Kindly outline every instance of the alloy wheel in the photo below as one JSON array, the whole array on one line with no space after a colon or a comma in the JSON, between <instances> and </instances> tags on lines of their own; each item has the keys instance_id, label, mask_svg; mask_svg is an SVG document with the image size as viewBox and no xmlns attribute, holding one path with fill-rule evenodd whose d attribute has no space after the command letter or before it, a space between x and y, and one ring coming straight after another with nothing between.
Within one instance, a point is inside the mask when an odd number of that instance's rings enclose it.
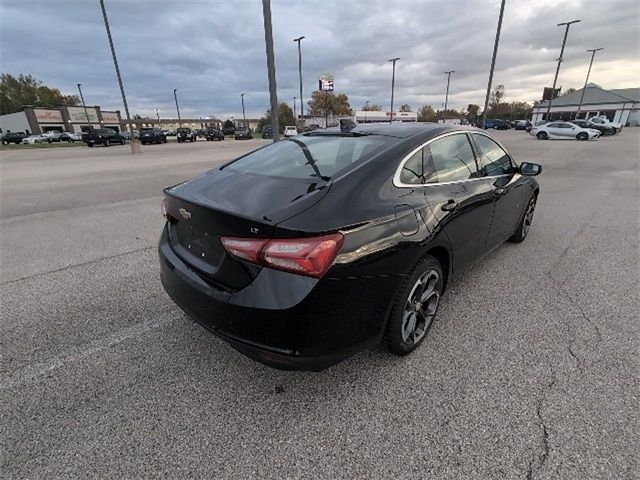
<instances>
[{"instance_id":1,"label":"alloy wheel","mask_svg":"<svg viewBox=\"0 0 640 480\"><path fill-rule=\"evenodd\" d=\"M438 288L440 278L437 270L427 270L417 281L412 288L407 300L403 314L403 318L401 328L402 341L409 345L418 343L429 329L437 310L440 294Z\"/></svg>"}]
</instances>

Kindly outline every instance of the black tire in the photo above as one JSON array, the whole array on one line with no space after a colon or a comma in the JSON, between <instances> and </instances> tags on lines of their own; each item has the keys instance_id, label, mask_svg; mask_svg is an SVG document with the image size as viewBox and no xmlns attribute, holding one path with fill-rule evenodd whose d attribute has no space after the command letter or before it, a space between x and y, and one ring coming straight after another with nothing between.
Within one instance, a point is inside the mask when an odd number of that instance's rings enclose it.
<instances>
[{"instance_id":1,"label":"black tire","mask_svg":"<svg viewBox=\"0 0 640 480\"><path fill-rule=\"evenodd\" d=\"M104 140L104 145L105 147L109 147L110 145L110 141L108 138Z\"/></svg>"},{"instance_id":2,"label":"black tire","mask_svg":"<svg viewBox=\"0 0 640 480\"><path fill-rule=\"evenodd\" d=\"M544 140L548 139L548 136L546 132L540 132L535 136L540 140Z\"/></svg>"},{"instance_id":3,"label":"black tire","mask_svg":"<svg viewBox=\"0 0 640 480\"><path fill-rule=\"evenodd\" d=\"M88 147L93 148L95 145L92 143L88 143L88 145L87 143Z\"/></svg>"},{"instance_id":4,"label":"black tire","mask_svg":"<svg viewBox=\"0 0 640 480\"><path fill-rule=\"evenodd\" d=\"M47 141L49 144L53 143L53 140L52 139L48 139Z\"/></svg>"},{"instance_id":5,"label":"black tire","mask_svg":"<svg viewBox=\"0 0 640 480\"><path fill-rule=\"evenodd\" d=\"M444 278L442 268L438 260L430 255L425 255L414 267L411 273L400 286L392 305L385 332L385 338L388 349L391 353L401 356L409 354L419 346L427 335L437 314L440 298L443 292ZM426 305L422 304L420 308L416 307L418 300L423 298L423 295L429 295Z\"/></svg>"},{"instance_id":6,"label":"black tire","mask_svg":"<svg viewBox=\"0 0 640 480\"><path fill-rule=\"evenodd\" d=\"M125 145L125 139L121 137L120 140L120 145Z\"/></svg>"},{"instance_id":7,"label":"black tire","mask_svg":"<svg viewBox=\"0 0 640 480\"><path fill-rule=\"evenodd\" d=\"M589 137L587 133L585 132L580 132L576 137L576 139L580 141L584 141L588 140Z\"/></svg>"},{"instance_id":8,"label":"black tire","mask_svg":"<svg viewBox=\"0 0 640 480\"><path fill-rule=\"evenodd\" d=\"M526 238L532 222L535 211L535 207L537 202L537 195L533 194L529 200L525 209L522 214L522 216L515 233L508 240L513 243L521 243Z\"/></svg>"}]
</instances>

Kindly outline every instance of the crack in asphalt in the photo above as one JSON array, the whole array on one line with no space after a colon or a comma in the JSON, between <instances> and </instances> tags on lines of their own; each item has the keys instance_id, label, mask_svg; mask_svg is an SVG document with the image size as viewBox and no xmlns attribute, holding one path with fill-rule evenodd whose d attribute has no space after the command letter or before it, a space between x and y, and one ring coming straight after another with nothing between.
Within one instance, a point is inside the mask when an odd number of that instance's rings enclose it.
<instances>
[{"instance_id":1,"label":"crack in asphalt","mask_svg":"<svg viewBox=\"0 0 640 480\"><path fill-rule=\"evenodd\" d=\"M546 423L542 411L542 409L548 393L555 385L557 381L556 375L553 369L551 369L551 380L543 387L536 405L536 417L537 417L541 432L541 442L542 452L538 455L533 457L529 463L526 478L528 480L532 480L535 472L543 469L549 456L550 451L549 442L549 435ZM537 459L537 466L535 469L534 467Z\"/></svg>"}]
</instances>

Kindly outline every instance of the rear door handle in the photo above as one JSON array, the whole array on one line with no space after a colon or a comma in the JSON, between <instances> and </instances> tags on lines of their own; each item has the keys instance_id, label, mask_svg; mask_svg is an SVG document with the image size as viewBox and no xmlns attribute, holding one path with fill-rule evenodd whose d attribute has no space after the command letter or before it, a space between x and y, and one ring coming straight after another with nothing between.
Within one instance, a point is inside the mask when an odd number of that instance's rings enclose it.
<instances>
[{"instance_id":1,"label":"rear door handle","mask_svg":"<svg viewBox=\"0 0 640 480\"><path fill-rule=\"evenodd\" d=\"M493 192L495 196L501 196L503 195L508 191L504 188L498 188L493 191Z\"/></svg>"},{"instance_id":2,"label":"rear door handle","mask_svg":"<svg viewBox=\"0 0 640 480\"><path fill-rule=\"evenodd\" d=\"M456 209L458 205L458 204L455 200L451 199L441 206L441 210L444 211L452 211Z\"/></svg>"}]
</instances>

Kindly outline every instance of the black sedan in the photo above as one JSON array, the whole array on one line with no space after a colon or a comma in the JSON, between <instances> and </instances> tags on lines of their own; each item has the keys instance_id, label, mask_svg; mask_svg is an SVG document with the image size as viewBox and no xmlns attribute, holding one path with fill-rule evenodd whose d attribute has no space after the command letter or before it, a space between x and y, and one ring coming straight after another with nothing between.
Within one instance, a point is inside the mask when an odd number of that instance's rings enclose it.
<instances>
[{"instance_id":1,"label":"black sedan","mask_svg":"<svg viewBox=\"0 0 640 480\"><path fill-rule=\"evenodd\" d=\"M532 163L516 164L504 147L481 129L448 125L404 124L400 125L373 125L314 131L265 146L195 178L164 190L163 213L167 220L159 242L162 285L184 311L241 352L262 363L282 369L321 370L383 339L393 354L407 355L424 340L436 316L441 296L456 277L477 260L507 240L523 242L532 222L540 185L533 178L542 168Z\"/></svg>"}]
</instances>

